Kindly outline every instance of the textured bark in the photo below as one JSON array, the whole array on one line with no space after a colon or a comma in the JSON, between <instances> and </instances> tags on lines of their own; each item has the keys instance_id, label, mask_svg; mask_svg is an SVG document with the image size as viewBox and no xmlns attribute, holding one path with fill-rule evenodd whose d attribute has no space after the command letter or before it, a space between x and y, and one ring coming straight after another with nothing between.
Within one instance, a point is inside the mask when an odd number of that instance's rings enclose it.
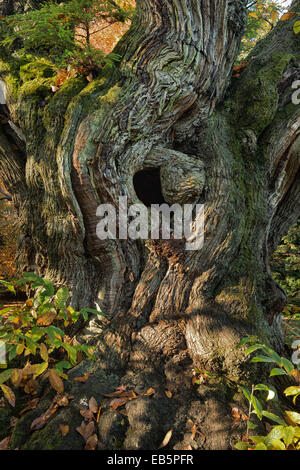
<instances>
[{"instance_id":1,"label":"textured bark","mask_svg":"<svg viewBox=\"0 0 300 470\"><path fill-rule=\"evenodd\" d=\"M234 347L246 333L256 334L280 350L283 344L280 317L286 295L270 277L269 258L281 237L299 214L299 107L291 103L291 82L299 77L299 36L294 35L291 21L281 22L269 36L256 47L239 79L230 80L246 21L246 1L204 0L139 0L134 24L115 49L122 57L121 65L87 85L84 78L69 80L53 97L50 90L52 68L39 59L25 65L18 56L8 57L2 52L1 75L7 86L7 107L12 121L26 139L26 148L12 151L8 129L2 128L0 175L9 191L19 198L22 235L18 259L21 267L45 275L59 284L66 283L72 291L72 302L75 307L96 306L110 316L108 323L92 317L79 339L98 345L97 365L86 364L79 370L105 370L109 377L138 390L151 385L157 392L154 398L140 399L127 404L127 431L120 442L125 449L154 448L169 428L174 429L173 448L184 448L188 438L183 430L187 419L193 416L205 436L205 441L195 441L195 448L221 449L230 447L233 432L230 420L230 403L234 382L250 379L241 354ZM96 208L101 203L113 203L117 208L120 195L128 196L129 204L163 199L169 203L205 203L205 244L202 250L190 253L174 241L100 241L96 235ZM191 383L194 368L209 370L214 376L209 385L194 390ZM117 418L110 415L99 430L103 446L114 448L110 433ZM150 193L143 190L143 172L150 170L156 184ZM173 391L172 402L164 396L164 389ZM34 449L36 440L32 437L25 446ZM139 189L133 184L136 173L140 175ZM66 444L62 442L55 446L62 449ZM100 386L98 399L104 394Z\"/></svg>"}]
</instances>

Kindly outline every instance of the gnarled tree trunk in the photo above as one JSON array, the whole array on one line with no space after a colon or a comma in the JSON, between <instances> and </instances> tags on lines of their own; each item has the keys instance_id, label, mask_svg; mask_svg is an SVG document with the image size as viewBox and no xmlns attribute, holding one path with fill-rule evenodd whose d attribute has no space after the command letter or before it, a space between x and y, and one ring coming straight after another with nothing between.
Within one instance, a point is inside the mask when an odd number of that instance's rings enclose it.
<instances>
[{"instance_id":1,"label":"gnarled tree trunk","mask_svg":"<svg viewBox=\"0 0 300 470\"><path fill-rule=\"evenodd\" d=\"M99 357L96 364L80 365L81 369L92 370L98 379L94 392L101 400L104 382L113 385L124 384L138 391L151 386L157 391L154 397L134 400L126 405L127 417L122 431L114 428L121 414L104 415L100 430L103 447L133 449L156 448L168 428L175 430L170 447L183 448L188 443L184 428L188 417L196 421L205 438L192 441L195 448L222 449L230 447L232 436L230 416L231 384L248 377L242 354L234 348L242 336L256 334L279 350L283 343L280 315L287 297L271 277L269 259L278 242L299 214L300 123L298 106L291 102L292 82L300 78L300 37L293 33L293 20L282 22L256 47L240 77L231 80L232 68L237 56L247 17L246 0L137 0L137 11L132 27L115 49L122 57L120 65L89 84L82 78L71 79L53 95L50 88L53 71L38 58L27 64L16 52L11 58L2 51L1 75L6 87L6 110L13 125L3 124L0 139L0 176L13 196L20 215L21 233L18 260L23 269L36 271L60 284L65 283L71 288L73 307L96 306L110 316L108 323L92 317L79 339L97 344ZM127 196L129 204L142 202L148 205L156 202L205 204L205 244L200 251L185 251L184 245L172 240L100 240L96 234L98 205L108 203L118 207L119 196ZM196 389L191 385L194 368L209 370L214 377L209 384ZM57 443L50 437L55 425L50 423L39 438L47 448L66 448L69 444L62 439ZM37 448L37 438L31 437L25 448ZM123 436L120 442L112 442L111 433ZM89 388L81 388L76 397L89 394ZM166 388L173 393L171 400L164 395ZM300 7L298 0L292 6L296 12Z\"/></svg>"}]
</instances>

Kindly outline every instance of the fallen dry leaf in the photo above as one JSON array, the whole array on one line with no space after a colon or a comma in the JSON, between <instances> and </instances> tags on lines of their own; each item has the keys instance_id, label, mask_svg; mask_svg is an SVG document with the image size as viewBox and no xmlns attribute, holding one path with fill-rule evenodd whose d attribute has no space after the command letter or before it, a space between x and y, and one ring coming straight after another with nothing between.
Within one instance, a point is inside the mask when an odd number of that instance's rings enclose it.
<instances>
[{"instance_id":1,"label":"fallen dry leaf","mask_svg":"<svg viewBox=\"0 0 300 470\"><path fill-rule=\"evenodd\" d=\"M86 427L86 423L83 421L82 421L80 426L76 428L76 430L83 438L85 431Z\"/></svg>"},{"instance_id":2,"label":"fallen dry leaf","mask_svg":"<svg viewBox=\"0 0 300 470\"><path fill-rule=\"evenodd\" d=\"M85 383L88 379L90 375L89 373L85 372L83 376L81 377L76 377L72 380L77 381L83 383Z\"/></svg>"},{"instance_id":3,"label":"fallen dry leaf","mask_svg":"<svg viewBox=\"0 0 300 470\"><path fill-rule=\"evenodd\" d=\"M165 394L167 397L167 398L171 399L172 398L172 394L169 390L165 390Z\"/></svg>"},{"instance_id":4,"label":"fallen dry leaf","mask_svg":"<svg viewBox=\"0 0 300 470\"><path fill-rule=\"evenodd\" d=\"M191 437L193 441L194 440L197 432L197 425L196 427L195 423L191 429L191 435L192 433Z\"/></svg>"},{"instance_id":5,"label":"fallen dry leaf","mask_svg":"<svg viewBox=\"0 0 300 470\"><path fill-rule=\"evenodd\" d=\"M115 397L122 398L126 398L130 399L137 398L137 396L134 391L128 391L124 390L126 391L116 391L112 393L108 394L104 394L105 397L109 397L113 398Z\"/></svg>"},{"instance_id":6,"label":"fallen dry leaf","mask_svg":"<svg viewBox=\"0 0 300 470\"><path fill-rule=\"evenodd\" d=\"M65 437L69 432L69 425L60 424L59 426L62 436Z\"/></svg>"},{"instance_id":7,"label":"fallen dry leaf","mask_svg":"<svg viewBox=\"0 0 300 470\"><path fill-rule=\"evenodd\" d=\"M86 426L84 432L83 437L85 441L86 443L90 437L94 434L95 430L95 426L93 421L90 421Z\"/></svg>"},{"instance_id":8,"label":"fallen dry leaf","mask_svg":"<svg viewBox=\"0 0 300 470\"><path fill-rule=\"evenodd\" d=\"M40 400L40 398L35 398L28 403L27 407L22 410L19 414L21 416L27 412L36 408Z\"/></svg>"},{"instance_id":9,"label":"fallen dry leaf","mask_svg":"<svg viewBox=\"0 0 300 470\"><path fill-rule=\"evenodd\" d=\"M62 380L61 378L54 369L51 369L49 372L49 381L53 389L57 391L59 393L63 393L64 389L64 385Z\"/></svg>"},{"instance_id":10,"label":"fallen dry leaf","mask_svg":"<svg viewBox=\"0 0 300 470\"><path fill-rule=\"evenodd\" d=\"M96 414L98 411L98 405L96 399L93 397L91 397L89 401L89 408L92 413Z\"/></svg>"},{"instance_id":11,"label":"fallen dry leaf","mask_svg":"<svg viewBox=\"0 0 300 470\"><path fill-rule=\"evenodd\" d=\"M31 425L30 430L31 432L37 430L42 429L45 425L50 417L60 408L58 407L64 407L68 405L69 401L69 400L74 398L72 395L68 394L57 394L54 398L48 410L39 417L34 420Z\"/></svg>"},{"instance_id":12,"label":"fallen dry leaf","mask_svg":"<svg viewBox=\"0 0 300 470\"><path fill-rule=\"evenodd\" d=\"M170 442L173 432L172 430L169 430L166 434L161 444L158 449L160 449L164 447Z\"/></svg>"},{"instance_id":13,"label":"fallen dry leaf","mask_svg":"<svg viewBox=\"0 0 300 470\"><path fill-rule=\"evenodd\" d=\"M185 446L184 449L185 450L192 450L191 444L190 446L189 444Z\"/></svg>"},{"instance_id":14,"label":"fallen dry leaf","mask_svg":"<svg viewBox=\"0 0 300 470\"><path fill-rule=\"evenodd\" d=\"M125 398L116 398L111 401L110 406L111 406L113 410L115 410L127 403L129 400Z\"/></svg>"},{"instance_id":15,"label":"fallen dry leaf","mask_svg":"<svg viewBox=\"0 0 300 470\"><path fill-rule=\"evenodd\" d=\"M1 442L0 440L0 450L7 450L8 448L9 443L10 439L10 437L8 437L4 438Z\"/></svg>"},{"instance_id":16,"label":"fallen dry leaf","mask_svg":"<svg viewBox=\"0 0 300 470\"><path fill-rule=\"evenodd\" d=\"M116 391L117 391L121 392L126 391L126 385L125 387L122 383L121 386L117 387L116 386Z\"/></svg>"},{"instance_id":17,"label":"fallen dry leaf","mask_svg":"<svg viewBox=\"0 0 300 470\"><path fill-rule=\"evenodd\" d=\"M240 419L240 412L238 407L233 407L231 411L232 413L232 417L235 419Z\"/></svg>"},{"instance_id":18,"label":"fallen dry leaf","mask_svg":"<svg viewBox=\"0 0 300 470\"><path fill-rule=\"evenodd\" d=\"M80 411L81 416L86 420L84 421L89 421L94 418L93 413L90 409L85 409L87 410L80 410Z\"/></svg>"},{"instance_id":19,"label":"fallen dry leaf","mask_svg":"<svg viewBox=\"0 0 300 470\"><path fill-rule=\"evenodd\" d=\"M149 388L144 395L145 396L150 396L154 394L155 394L155 390L153 388Z\"/></svg>"},{"instance_id":20,"label":"fallen dry leaf","mask_svg":"<svg viewBox=\"0 0 300 470\"><path fill-rule=\"evenodd\" d=\"M98 442L98 438L96 434L92 434L94 435L90 436L86 442L86 444L84 450L95 450L97 446Z\"/></svg>"}]
</instances>

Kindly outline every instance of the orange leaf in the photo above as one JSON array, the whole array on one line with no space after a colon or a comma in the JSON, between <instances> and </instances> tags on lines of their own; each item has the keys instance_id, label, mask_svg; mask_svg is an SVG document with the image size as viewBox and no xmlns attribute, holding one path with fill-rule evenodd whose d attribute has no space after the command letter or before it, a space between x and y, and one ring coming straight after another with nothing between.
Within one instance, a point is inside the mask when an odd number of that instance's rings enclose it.
<instances>
[{"instance_id":1,"label":"orange leaf","mask_svg":"<svg viewBox=\"0 0 300 470\"><path fill-rule=\"evenodd\" d=\"M88 379L90 375L89 373L85 372L83 376L81 377L75 377L73 380L78 382L85 383Z\"/></svg>"},{"instance_id":2,"label":"orange leaf","mask_svg":"<svg viewBox=\"0 0 300 470\"><path fill-rule=\"evenodd\" d=\"M146 396L151 396L151 395L155 394L155 390L153 388L149 388L144 395L144 396L148 397Z\"/></svg>"},{"instance_id":3,"label":"orange leaf","mask_svg":"<svg viewBox=\"0 0 300 470\"><path fill-rule=\"evenodd\" d=\"M56 313L52 311L49 311L39 317L37 321L37 326L47 326L51 325L53 321L56 316Z\"/></svg>"},{"instance_id":4,"label":"orange leaf","mask_svg":"<svg viewBox=\"0 0 300 470\"><path fill-rule=\"evenodd\" d=\"M69 432L69 427L68 425L60 424L59 426L62 436L65 437Z\"/></svg>"},{"instance_id":5,"label":"orange leaf","mask_svg":"<svg viewBox=\"0 0 300 470\"><path fill-rule=\"evenodd\" d=\"M185 450L192 450L191 444L190 446L189 444L185 446L184 449Z\"/></svg>"},{"instance_id":6,"label":"orange leaf","mask_svg":"<svg viewBox=\"0 0 300 470\"><path fill-rule=\"evenodd\" d=\"M296 17L296 12L288 12L284 14L279 20L280 21L286 21L294 17L295 15Z\"/></svg>"}]
</instances>

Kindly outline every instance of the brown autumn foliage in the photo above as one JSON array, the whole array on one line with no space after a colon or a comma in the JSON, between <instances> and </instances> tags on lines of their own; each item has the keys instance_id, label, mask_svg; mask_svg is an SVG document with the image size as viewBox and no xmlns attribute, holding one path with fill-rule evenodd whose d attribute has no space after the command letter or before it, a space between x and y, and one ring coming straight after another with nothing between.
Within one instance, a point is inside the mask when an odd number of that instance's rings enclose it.
<instances>
[{"instance_id":1,"label":"brown autumn foliage","mask_svg":"<svg viewBox=\"0 0 300 470\"><path fill-rule=\"evenodd\" d=\"M5 200L1 200L0 203L0 278L5 279L13 277L15 274L15 259L17 240L17 228L16 224L17 220L15 211L12 203Z\"/></svg>"}]
</instances>

